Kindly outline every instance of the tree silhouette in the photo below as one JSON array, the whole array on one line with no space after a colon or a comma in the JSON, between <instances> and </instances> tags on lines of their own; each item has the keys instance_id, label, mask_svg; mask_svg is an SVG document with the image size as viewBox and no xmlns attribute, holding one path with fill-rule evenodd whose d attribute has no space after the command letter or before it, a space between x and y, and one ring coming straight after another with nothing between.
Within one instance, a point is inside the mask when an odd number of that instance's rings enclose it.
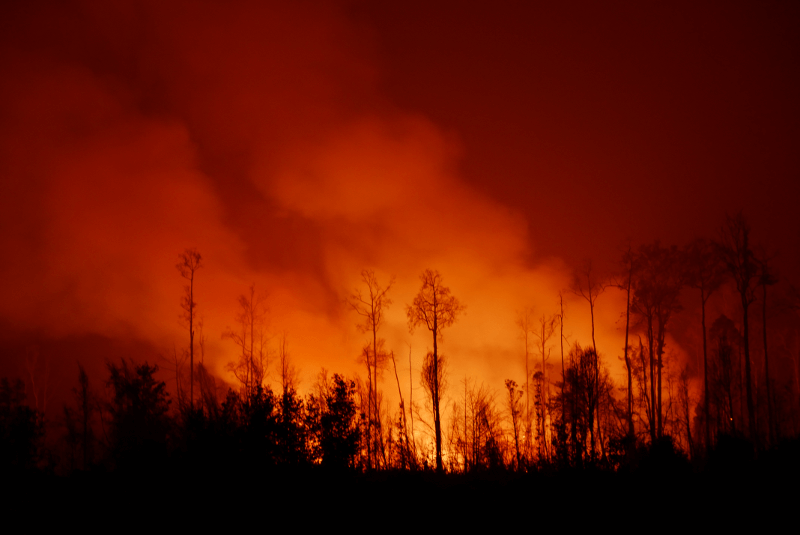
<instances>
[{"instance_id":1,"label":"tree silhouette","mask_svg":"<svg viewBox=\"0 0 800 535\"><path fill-rule=\"evenodd\" d=\"M132 467L147 467L150 463L163 459L166 454L167 440L171 422L168 412L171 402L164 382L156 380L154 376L159 367L146 364L134 365L123 358L119 366L108 361L109 377L106 384L112 389L112 398L108 406L110 417L110 447L118 465Z\"/></svg>"},{"instance_id":2,"label":"tree silhouette","mask_svg":"<svg viewBox=\"0 0 800 535\"><path fill-rule=\"evenodd\" d=\"M80 439L82 455L82 468L85 470L89 468L92 459L93 447L92 416L96 408L96 404L95 397L90 388L88 375L82 365L79 364L79 387L73 390L78 409L78 414L81 425Z\"/></svg>"},{"instance_id":3,"label":"tree silhouette","mask_svg":"<svg viewBox=\"0 0 800 535\"><path fill-rule=\"evenodd\" d=\"M483 385L477 386L465 376L464 381L464 394L463 405L459 407L458 403L454 403L453 433L456 443L460 448L463 458L463 472L471 472L497 469L505 466L500 448L500 419L495 408L494 395ZM463 416L463 426L458 422ZM456 464L452 461L451 466Z\"/></svg>"},{"instance_id":4,"label":"tree silhouette","mask_svg":"<svg viewBox=\"0 0 800 535\"><path fill-rule=\"evenodd\" d=\"M540 451L540 458L549 459L550 451L549 451L547 426L549 401L549 383L546 369L550 351L548 344L549 340L555 334L556 324L558 320L558 315L547 316L543 314L537 321L537 326L533 332L534 336L538 341L538 347L541 358L540 402L539 411L538 433L540 437L539 447Z\"/></svg>"},{"instance_id":5,"label":"tree silhouette","mask_svg":"<svg viewBox=\"0 0 800 535\"><path fill-rule=\"evenodd\" d=\"M595 408L599 395L594 377L599 374L596 369L598 362L593 348L582 349L577 343L570 351L568 365L561 390L554 400L554 406L560 409L557 413L563 418L559 426L563 429L556 444L556 458L571 465L581 467L588 456L594 457L594 447L591 439Z\"/></svg>"},{"instance_id":6,"label":"tree silhouette","mask_svg":"<svg viewBox=\"0 0 800 535\"><path fill-rule=\"evenodd\" d=\"M406 416L406 412L404 399L401 387L395 359L393 352L391 352L390 356L396 381L400 403L399 407L400 413L400 417L397 425L399 444L402 466L412 467L416 466L416 457L414 454L414 449L411 443Z\"/></svg>"},{"instance_id":7,"label":"tree silhouette","mask_svg":"<svg viewBox=\"0 0 800 535\"><path fill-rule=\"evenodd\" d=\"M247 395L241 394L239 398L231 391L225 403L238 408L238 419L236 432L238 440L239 453L246 468L251 469L255 467L262 468L275 464L278 454L278 426L279 414L277 410L278 401L270 388L257 384Z\"/></svg>"},{"instance_id":8,"label":"tree silhouette","mask_svg":"<svg viewBox=\"0 0 800 535\"><path fill-rule=\"evenodd\" d=\"M305 404L291 385L281 393L278 407L280 410L277 422L276 444L277 454L277 462L289 465L297 465L305 462L307 458L306 450L307 432L305 424Z\"/></svg>"},{"instance_id":9,"label":"tree silhouette","mask_svg":"<svg viewBox=\"0 0 800 535\"><path fill-rule=\"evenodd\" d=\"M622 260L623 272L615 286L620 289L626 291L626 317L624 351L624 361L626 366L627 378L627 410L626 414L628 439L626 443L630 445L635 442L635 433L633 419L633 365L629 353L630 346L629 342L630 326L631 296L635 263L635 258L631 247L629 245L623 256Z\"/></svg>"},{"instance_id":10,"label":"tree silhouette","mask_svg":"<svg viewBox=\"0 0 800 535\"><path fill-rule=\"evenodd\" d=\"M440 407L441 393L445 391L447 386L446 379L446 360L444 355L429 351L424 358L420 378L421 384L424 390L431 402L430 410L434 420L434 434L436 450L436 454L437 470L441 471L444 467L441 463L441 424Z\"/></svg>"},{"instance_id":11,"label":"tree silhouette","mask_svg":"<svg viewBox=\"0 0 800 535\"><path fill-rule=\"evenodd\" d=\"M358 450L360 429L356 418L355 383L347 380L339 374L334 374L329 384L325 385L327 392L321 395L311 395L308 402L307 425L313 440L311 444L312 458L320 462L324 466L334 468L354 468Z\"/></svg>"},{"instance_id":12,"label":"tree silhouette","mask_svg":"<svg viewBox=\"0 0 800 535\"><path fill-rule=\"evenodd\" d=\"M778 281L771 266L771 259L765 254L761 254L758 262L760 270L759 271L758 283L762 288L762 327L764 354L765 381L768 410L768 422L770 443L773 444L777 443L778 433L776 429L777 424L774 415L769 363L767 324L767 287L775 285Z\"/></svg>"},{"instance_id":13,"label":"tree silhouette","mask_svg":"<svg viewBox=\"0 0 800 535\"><path fill-rule=\"evenodd\" d=\"M534 322L532 317L533 311L530 307L526 307L522 310L517 312L516 325L520 330L519 334L524 343L525 351L525 359L524 363L525 375L525 382L524 386L525 400L523 429L524 433L524 456L529 457L532 440L532 421L530 407L531 390L530 385L530 379L532 375L529 368L530 360L530 336L534 327Z\"/></svg>"},{"instance_id":14,"label":"tree silhouette","mask_svg":"<svg viewBox=\"0 0 800 535\"><path fill-rule=\"evenodd\" d=\"M278 351L280 380L281 384L281 392L285 392L296 389L298 382L299 371L293 363L288 346L288 341L287 334L284 330L281 334L278 342L279 346Z\"/></svg>"},{"instance_id":15,"label":"tree silhouette","mask_svg":"<svg viewBox=\"0 0 800 535\"><path fill-rule=\"evenodd\" d=\"M684 280L684 269L681 255L676 246L664 247L657 242L640 247L635 261L634 297L631 309L644 321L648 345L650 381L650 410L648 418L652 443L663 434L662 382L663 356L666 344L667 325L673 314L681 309L678 299ZM647 371L643 369L644 383L647 384Z\"/></svg>"},{"instance_id":16,"label":"tree silhouette","mask_svg":"<svg viewBox=\"0 0 800 535\"><path fill-rule=\"evenodd\" d=\"M442 278L438 271L427 269L421 274L422 287L412 303L406 307L409 329L412 334L416 326L425 326L433 335L433 351L426 360L426 364L423 368L423 383L430 391L434 421L437 472L443 471L441 444L441 423L440 408L441 386L444 374L439 370L441 364L438 349L438 343L441 338L441 331L445 328L452 325L465 308L455 297L451 295L450 289L442 285Z\"/></svg>"},{"instance_id":17,"label":"tree silhouette","mask_svg":"<svg viewBox=\"0 0 800 535\"><path fill-rule=\"evenodd\" d=\"M749 307L755 299L754 293L757 280L758 267L750 245L750 226L741 211L732 216L728 216L720 234L720 253L727 268L734 280L737 291L740 297L743 319L743 340L745 375L745 384L748 418L748 428L750 439L757 442L756 419L752 380L749 337L749 319L748 315Z\"/></svg>"},{"instance_id":18,"label":"tree silhouette","mask_svg":"<svg viewBox=\"0 0 800 535\"><path fill-rule=\"evenodd\" d=\"M26 405L25 384L19 379L13 382L3 377L0 381L0 473L11 471L27 471L35 468L40 456L40 444L44 431L44 424L42 414L37 410Z\"/></svg>"},{"instance_id":19,"label":"tree silhouette","mask_svg":"<svg viewBox=\"0 0 800 535\"><path fill-rule=\"evenodd\" d=\"M707 416L710 412L709 389L708 357L706 319L706 305L712 293L720 287L723 281L723 267L718 248L712 243L703 239L699 239L692 242L688 247L686 253L686 279L688 286L700 290L701 304L701 323L703 339L704 410ZM705 428L706 455L710 451L711 443L710 418L706 417Z\"/></svg>"},{"instance_id":20,"label":"tree silhouette","mask_svg":"<svg viewBox=\"0 0 800 535\"><path fill-rule=\"evenodd\" d=\"M256 294L255 285L251 284L248 294L239 295L240 311L236 318L238 325L237 331L228 327L222 337L231 339L242 351L237 363L229 363L228 368L240 382L245 396L249 395L257 386L262 384L268 369L268 354L264 326L266 321L265 317L264 296Z\"/></svg>"},{"instance_id":21,"label":"tree silhouette","mask_svg":"<svg viewBox=\"0 0 800 535\"><path fill-rule=\"evenodd\" d=\"M590 307L591 327L593 354L595 358L599 358L596 345L595 330L594 308L597 298L604 292L606 285L602 278L598 276L593 267L591 260L585 260L581 266L574 271L571 289L573 293L583 298L588 302ZM590 428L592 453L594 454L595 442L595 431L593 425ZM590 407L591 415L591 420L595 421L595 415L596 407ZM599 375L594 377L596 391L599 383ZM599 365L594 365L596 373L599 369Z\"/></svg>"},{"instance_id":22,"label":"tree silhouette","mask_svg":"<svg viewBox=\"0 0 800 535\"><path fill-rule=\"evenodd\" d=\"M721 434L733 435L737 434L737 425L736 402L740 397L741 393L740 388L741 367L736 364L735 353L741 354L742 339L732 320L723 315L713 322L709 332L713 345L713 358L709 363L709 383L711 408L706 418L715 420L717 436ZM739 412L740 417L744 418L743 410Z\"/></svg>"},{"instance_id":23,"label":"tree silhouette","mask_svg":"<svg viewBox=\"0 0 800 535\"><path fill-rule=\"evenodd\" d=\"M202 266L201 261L201 255L195 248L187 249L179 255L179 261L176 267L183 278L187 279L189 283L185 288L185 294L182 300L181 305L184 311L183 317L188 323L190 343L189 345L190 367L190 408L193 410L194 361L194 320L195 310L197 305L194 301L193 294L193 285L196 270Z\"/></svg>"},{"instance_id":24,"label":"tree silhouette","mask_svg":"<svg viewBox=\"0 0 800 535\"><path fill-rule=\"evenodd\" d=\"M511 419L515 450L516 468L519 471L522 467L522 462L519 444L519 429L520 425L519 418L521 410L519 406L520 399L522 392L517 389L517 382L506 378L505 384L508 394L508 399L509 415Z\"/></svg>"},{"instance_id":25,"label":"tree silhouette","mask_svg":"<svg viewBox=\"0 0 800 535\"><path fill-rule=\"evenodd\" d=\"M394 277L391 278L385 288L380 285L373 271L364 269L361 274L363 282L367 290L363 292L359 289L354 290L348 299L348 303L354 311L364 319L358 326L359 331L363 333L371 333L371 343L364 348L363 355L367 370L367 455L369 468L374 468L377 463L375 458L376 450L380 450L382 454L384 463L386 463L377 391L378 369L383 366L388 357L388 352L383 349L384 340L378 338L378 332L383 323L385 310L392 302L388 295L389 291L394 283Z\"/></svg>"}]
</instances>

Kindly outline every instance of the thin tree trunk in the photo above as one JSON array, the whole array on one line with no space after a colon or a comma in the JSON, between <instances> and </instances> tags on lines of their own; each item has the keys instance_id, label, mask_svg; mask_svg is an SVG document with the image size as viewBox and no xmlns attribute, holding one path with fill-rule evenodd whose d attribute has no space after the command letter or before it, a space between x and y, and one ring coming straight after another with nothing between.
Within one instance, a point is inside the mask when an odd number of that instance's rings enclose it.
<instances>
[{"instance_id":1,"label":"thin tree trunk","mask_svg":"<svg viewBox=\"0 0 800 535\"><path fill-rule=\"evenodd\" d=\"M632 374L631 364L629 356L629 337L630 315L630 298L632 279L632 270L630 270L626 294L626 317L625 340L624 357L627 370L628 386L628 394L627 398L628 404L627 410L628 422L628 435L632 440L635 435L633 421L633 409Z\"/></svg>"},{"instance_id":2,"label":"thin tree trunk","mask_svg":"<svg viewBox=\"0 0 800 535\"><path fill-rule=\"evenodd\" d=\"M706 455L710 453L711 445L710 416L708 369L707 344L706 322L705 309L707 299L704 286L701 283L701 320L703 344L704 385L704 401L705 423Z\"/></svg>"},{"instance_id":3,"label":"thin tree trunk","mask_svg":"<svg viewBox=\"0 0 800 535\"><path fill-rule=\"evenodd\" d=\"M413 399L413 377L412 368L411 351L411 347L409 344L409 384L410 390L409 411L411 418L411 436L412 450L414 455L415 463L417 462L415 433L414 422Z\"/></svg>"},{"instance_id":4,"label":"thin tree trunk","mask_svg":"<svg viewBox=\"0 0 800 535\"><path fill-rule=\"evenodd\" d=\"M659 438L663 436L662 384L663 355L664 341L664 326L659 318L657 341L657 369L658 375L657 398L657 434Z\"/></svg>"},{"instance_id":5,"label":"thin tree trunk","mask_svg":"<svg viewBox=\"0 0 800 535\"><path fill-rule=\"evenodd\" d=\"M193 358L194 346L193 341L194 337L193 322L193 311L194 307L193 294L193 271L191 271L190 284L189 309L189 319L190 341L190 408L192 412L194 407L193 404L193 372L194 368L193 363Z\"/></svg>"},{"instance_id":6,"label":"thin tree trunk","mask_svg":"<svg viewBox=\"0 0 800 535\"><path fill-rule=\"evenodd\" d=\"M748 310L749 304L745 293L743 291L742 295L743 317L744 343L744 349L745 371L747 403L748 419L748 426L750 437L758 446L758 440L755 417L755 409L752 386L749 341L749 325Z\"/></svg>"},{"instance_id":7,"label":"thin tree trunk","mask_svg":"<svg viewBox=\"0 0 800 535\"><path fill-rule=\"evenodd\" d=\"M434 373L433 390L434 420L435 436L436 458L436 468L439 473L443 472L442 456L441 449L441 433L439 389L438 350L437 342L438 334L438 320L434 314L433 343ZM434 311L436 308L435 293L434 295Z\"/></svg>"},{"instance_id":8,"label":"thin tree trunk","mask_svg":"<svg viewBox=\"0 0 800 535\"><path fill-rule=\"evenodd\" d=\"M407 424L404 401L401 388L393 351L390 354L393 366L393 370L396 378L396 382L400 399L400 403L402 427L404 438L404 442L403 447L406 451L406 455L410 454L410 448L408 442L408 431Z\"/></svg>"},{"instance_id":9,"label":"thin tree trunk","mask_svg":"<svg viewBox=\"0 0 800 535\"><path fill-rule=\"evenodd\" d=\"M766 391L768 403L768 421L771 445L775 445L776 441L775 422L773 414L773 406L771 392L769 369L768 347L767 326L767 285L762 283L763 293L763 307L762 311L763 323L763 338L765 365L765 373Z\"/></svg>"},{"instance_id":10,"label":"thin tree trunk","mask_svg":"<svg viewBox=\"0 0 800 535\"><path fill-rule=\"evenodd\" d=\"M656 417L655 413L656 407L655 373L654 336L652 321L652 316L648 320L648 332L650 379L650 413L649 415L651 439L654 443L657 437Z\"/></svg>"},{"instance_id":11,"label":"thin tree trunk","mask_svg":"<svg viewBox=\"0 0 800 535\"><path fill-rule=\"evenodd\" d=\"M563 304L563 296L559 293L560 301L560 316L559 320L560 328L560 342L561 356L562 378L561 390L562 408L562 426L565 421L564 412L564 388L566 379L565 375L564 356L564 347L563 343L564 339L563 332L564 317Z\"/></svg>"}]
</instances>

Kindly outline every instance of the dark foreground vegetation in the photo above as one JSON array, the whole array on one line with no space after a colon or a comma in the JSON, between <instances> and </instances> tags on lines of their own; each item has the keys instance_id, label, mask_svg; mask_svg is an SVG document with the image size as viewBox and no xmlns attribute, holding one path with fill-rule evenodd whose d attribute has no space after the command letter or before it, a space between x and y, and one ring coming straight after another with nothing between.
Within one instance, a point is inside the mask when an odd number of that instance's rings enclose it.
<instances>
[{"instance_id":1,"label":"dark foreground vegetation","mask_svg":"<svg viewBox=\"0 0 800 535\"><path fill-rule=\"evenodd\" d=\"M44 419L25 403L23 383L3 379L0 385L0 470L6 482L21 490L16 499L33 494L39 502L81 507L91 503L112 512L136 504L166 503L201 508L213 498L214 508L258 507L266 512L288 507L327 507L332 511L357 505L370 514L391 514L413 503L429 503L451 511L471 510L473 515L489 515L509 507L542 506L550 513L572 514L577 502L586 513L627 505L634 516L646 513L648 504L685 503L687 515L701 504L720 501L728 511L776 497L800 475L800 441L788 438L767 449L758 450L751 441L731 435L720 435L708 455L691 460L675 446L668 435L652 443L622 447L606 459L588 457L556 443L552 462L539 461L522 467L485 447L486 457L466 471L437 472L434 464L422 461L400 443L388 447L388 468L379 470L367 468L364 417L359 413L354 383L334 374L322 389L302 399L292 388L277 394L258 385L246 394L229 390L223 401L205 400L193 406L182 401L174 408L164 382L155 379L156 366L126 362L108 363L108 398L100 398L81 369L73 404L64 407L64 434L56 440L44 442Z\"/></svg>"}]
</instances>

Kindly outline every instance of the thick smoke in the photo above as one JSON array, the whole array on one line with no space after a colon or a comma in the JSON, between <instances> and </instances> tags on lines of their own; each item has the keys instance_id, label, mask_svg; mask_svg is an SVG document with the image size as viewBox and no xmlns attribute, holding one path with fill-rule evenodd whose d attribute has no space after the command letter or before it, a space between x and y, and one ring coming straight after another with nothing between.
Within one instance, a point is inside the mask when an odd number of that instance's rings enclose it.
<instances>
[{"instance_id":1,"label":"thick smoke","mask_svg":"<svg viewBox=\"0 0 800 535\"><path fill-rule=\"evenodd\" d=\"M235 346L220 335L236 321L237 299L252 284L267 296L271 334L287 333L291 353L309 381L321 367L353 373L362 342L355 316L342 302L359 283L361 269L374 268L381 281L397 277L384 335L407 374L409 350L415 367L431 344L429 332L408 333L404 310L419 288L418 275L426 268L438 269L453 292L468 307L466 315L444 335L444 351L457 378L469 373L497 387L505 377L522 379L522 347L514 321L516 311L532 305L538 315L558 312L558 292L569 285L568 271L559 261L533 257L525 218L465 185L459 176L460 149L457 134L444 131L424 117L398 111L376 89L381 70L371 58L374 43L368 32L349 21L344 4L308 2L20 2L4 7L0 57L0 147L2 246L0 317L10 328L52 338L93 334L124 340L145 340L167 353L186 344L186 331L179 319L183 281L175 268L179 253L191 246L202 252L204 265L197 274L196 297L207 340L206 357L216 373L225 375L225 364L235 357ZM567 293L568 332L574 341L588 339L588 305ZM621 346L616 313L600 315L598 341L601 352L617 355ZM616 311L624 309L615 290L600 298L603 306Z\"/></svg>"}]
</instances>

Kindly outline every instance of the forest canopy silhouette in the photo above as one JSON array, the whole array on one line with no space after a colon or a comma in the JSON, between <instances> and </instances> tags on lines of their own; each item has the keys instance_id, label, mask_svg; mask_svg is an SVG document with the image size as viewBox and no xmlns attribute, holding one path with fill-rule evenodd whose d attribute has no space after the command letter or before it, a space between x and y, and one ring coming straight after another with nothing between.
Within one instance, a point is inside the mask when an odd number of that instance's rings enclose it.
<instances>
[{"instance_id":1,"label":"forest canopy silhouette","mask_svg":"<svg viewBox=\"0 0 800 535\"><path fill-rule=\"evenodd\" d=\"M210 469L219 474L318 470L340 474L511 475L557 473L718 473L774 468L792 457L800 430L800 244L794 206L798 197L798 7L788 5L608 6L506 6L487 9L449 3L298 2L74 1L6 2L0 12L0 201L0 472L65 476Z\"/></svg>"}]
</instances>

